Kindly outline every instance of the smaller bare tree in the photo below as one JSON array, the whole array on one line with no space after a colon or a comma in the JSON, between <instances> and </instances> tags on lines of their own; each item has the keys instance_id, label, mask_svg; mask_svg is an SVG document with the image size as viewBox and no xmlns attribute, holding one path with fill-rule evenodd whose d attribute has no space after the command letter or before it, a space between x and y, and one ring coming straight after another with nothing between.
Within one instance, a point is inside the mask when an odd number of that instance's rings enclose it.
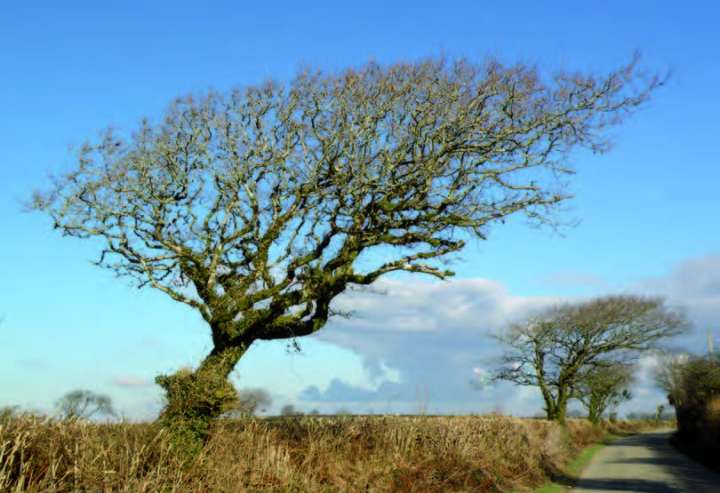
<instances>
[{"instance_id":1,"label":"smaller bare tree","mask_svg":"<svg viewBox=\"0 0 720 493\"><path fill-rule=\"evenodd\" d=\"M75 390L67 393L56 402L56 406L59 416L63 419L89 419L96 416L114 416L115 413L110 396L99 394L89 390Z\"/></svg>"},{"instance_id":2,"label":"smaller bare tree","mask_svg":"<svg viewBox=\"0 0 720 493\"><path fill-rule=\"evenodd\" d=\"M272 403L272 398L267 390L260 388L248 388L238 390L237 410L241 415L252 416L259 412L265 411Z\"/></svg>"},{"instance_id":3,"label":"smaller bare tree","mask_svg":"<svg viewBox=\"0 0 720 493\"><path fill-rule=\"evenodd\" d=\"M501 356L501 366L495 375L495 379L510 381L520 385L537 386L543 395L547 419L565 422L568 401L576 396L583 376L602 368L606 368L609 362L629 362L640 354L656 348L659 342L666 338L682 333L689 325L682 313L666 308L662 299L627 295L602 297L585 302L555 307L511 326L507 332L499 336L499 340L508 346L508 350Z\"/></svg>"},{"instance_id":4,"label":"smaller bare tree","mask_svg":"<svg viewBox=\"0 0 720 493\"><path fill-rule=\"evenodd\" d=\"M281 416L300 416L303 414L301 411L297 410L293 404L287 404L282 407L280 412Z\"/></svg>"},{"instance_id":5,"label":"smaller bare tree","mask_svg":"<svg viewBox=\"0 0 720 493\"><path fill-rule=\"evenodd\" d=\"M628 388L632 383L634 377L632 366L620 363L609 362L606 366L598 365L593 369L584 373L580 378L575 397L584 405L588 412L588 419L593 423L597 424L608 409L614 408L623 402L631 399L632 395Z\"/></svg>"},{"instance_id":6,"label":"smaller bare tree","mask_svg":"<svg viewBox=\"0 0 720 493\"><path fill-rule=\"evenodd\" d=\"M683 371L686 365L691 358L690 354L683 352L677 352L673 353L665 353L659 358L659 362L655 370L654 375L655 383L666 393L669 403L674 406L676 401L682 400L682 393Z\"/></svg>"}]
</instances>

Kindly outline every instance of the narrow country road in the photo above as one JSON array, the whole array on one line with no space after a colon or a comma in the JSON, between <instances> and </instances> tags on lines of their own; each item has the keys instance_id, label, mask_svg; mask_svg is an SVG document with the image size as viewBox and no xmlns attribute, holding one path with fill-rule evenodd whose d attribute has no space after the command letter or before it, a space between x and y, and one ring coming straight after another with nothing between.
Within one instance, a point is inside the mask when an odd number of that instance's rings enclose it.
<instances>
[{"instance_id":1,"label":"narrow country road","mask_svg":"<svg viewBox=\"0 0 720 493\"><path fill-rule=\"evenodd\" d=\"M640 434L615 441L600 451L594 458L583 474L573 493L613 493L617 492L658 493L684 492L691 493L720 493L720 474L715 473L685 457L668 444L671 431L659 431Z\"/></svg>"}]
</instances>

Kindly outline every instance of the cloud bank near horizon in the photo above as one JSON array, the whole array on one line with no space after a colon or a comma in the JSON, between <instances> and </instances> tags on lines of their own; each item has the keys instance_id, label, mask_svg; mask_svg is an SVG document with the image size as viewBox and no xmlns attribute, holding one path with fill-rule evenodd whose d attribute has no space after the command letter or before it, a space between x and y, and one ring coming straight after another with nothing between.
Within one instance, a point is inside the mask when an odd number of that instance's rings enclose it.
<instances>
[{"instance_id":1,"label":"cloud bank near horizon","mask_svg":"<svg viewBox=\"0 0 720 493\"><path fill-rule=\"evenodd\" d=\"M360 387L335 379L324 389L309 385L296 397L303 407L315 407L329 411L335 408L356 408L360 412L417 412L418 408L435 413L500 412L516 415L534 415L542 412L542 404L535 388L522 388L503 383L489 385L486 379L502 349L491 336L514 320L535 311L570 298L512 295L500 282L484 279L462 279L443 282L432 282L416 279L384 279L375 284L372 290L349 293L338 299L337 308L355 312L352 318L334 320L314 337L362 355L366 371L375 384L374 389ZM690 333L670 343L671 347L698 352L705 351L705 329L720 319L720 255L708 255L681 262L665 276L641 281L622 292L665 297L669 304L684 307L696 328ZM657 357L648 354L639 361L634 399L622 407L622 412L651 411L656 405L665 403L665 396L654 386L652 374L657 364ZM595 284L602 285L602 280L596 276L577 273L573 279L592 279ZM385 378L383 368L396 370L394 379Z\"/></svg>"}]
</instances>

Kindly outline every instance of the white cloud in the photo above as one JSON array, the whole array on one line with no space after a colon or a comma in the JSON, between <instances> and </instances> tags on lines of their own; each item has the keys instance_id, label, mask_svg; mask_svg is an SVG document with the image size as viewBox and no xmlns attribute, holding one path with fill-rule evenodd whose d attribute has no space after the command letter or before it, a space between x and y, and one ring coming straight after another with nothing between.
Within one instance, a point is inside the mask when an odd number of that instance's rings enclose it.
<instances>
[{"instance_id":1,"label":"white cloud","mask_svg":"<svg viewBox=\"0 0 720 493\"><path fill-rule=\"evenodd\" d=\"M500 348L491 335L530 311L558 302L558 298L512 296L501 283L484 279L468 279L443 282L431 282L415 279L384 279L375 284L372 292L352 292L340 297L335 307L354 312L352 319L335 319L314 337L354 351L363 357L367 371L375 368L375 387L370 389L335 381L323 390L317 387L308 387L299 397L306 403L320 405L330 402L393 402L396 411L413 412L417 407L417 388L426 388L428 407L436 412L490 412L500 406L512 408L513 414L525 414L537 412L533 399L508 400L506 396L526 396L536 391L508 392L509 387L488 385L488 376ZM398 378L389 378L389 369L395 369Z\"/></svg>"},{"instance_id":2,"label":"white cloud","mask_svg":"<svg viewBox=\"0 0 720 493\"><path fill-rule=\"evenodd\" d=\"M125 388L145 388L153 386L155 384L151 381L143 378L132 376L124 375L113 377L111 384L115 386Z\"/></svg>"},{"instance_id":3,"label":"white cloud","mask_svg":"<svg viewBox=\"0 0 720 493\"><path fill-rule=\"evenodd\" d=\"M338 309L353 312L355 316L347 320L335 320L332 325L343 329L360 328L371 325L395 332L444 332L448 331L485 332L497 329L529 311L559 300L553 297L526 297L510 295L501 283L484 279L469 279L433 282L416 280L396 280L382 279L375 284L373 292L351 292L340 297L335 304Z\"/></svg>"},{"instance_id":4,"label":"white cloud","mask_svg":"<svg viewBox=\"0 0 720 493\"><path fill-rule=\"evenodd\" d=\"M664 296L670 304L678 306L685 309L689 318L695 324L695 329L690 333L673 341L677 347L692 352L703 352L707 350L707 331L711 330L716 341L720 335L720 254L709 254L687 260L678 264L665 276L643 280L632 287L633 291L654 295Z\"/></svg>"},{"instance_id":5,"label":"white cloud","mask_svg":"<svg viewBox=\"0 0 720 493\"><path fill-rule=\"evenodd\" d=\"M717 323L720 312L720 254L714 254L690 259L675 266L668 275L643 281L636 286L640 290L650 293L664 295L670 300L684 305L699 322Z\"/></svg>"}]
</instances>

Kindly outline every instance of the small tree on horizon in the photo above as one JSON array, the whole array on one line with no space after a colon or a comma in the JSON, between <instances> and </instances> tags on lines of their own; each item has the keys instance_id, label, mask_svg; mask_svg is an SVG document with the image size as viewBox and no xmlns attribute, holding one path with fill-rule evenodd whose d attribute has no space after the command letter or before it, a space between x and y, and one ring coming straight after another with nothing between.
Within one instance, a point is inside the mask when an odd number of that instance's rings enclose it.
<instances>
[{"instance_id":1,"label":"small tree on horizon","mask_svg":"<svg viewBox=\"0 0 720 493\"><path fill-rule=\"evenodd\" d=\"M573 173L567 156L578 147L604 153L609 147L604 133L642 105L662 82L657 76L641 77L634 62L603 75L562 72L545 78L532 66L432 59L384 66L373 63L336 73L304 71L286 85L274 82L232 91L177 99L157 124L144 119L135 131L127 135L110 130L81 147L75 168L54 180L51 189L34 195L32 208L47 213L64 236L102 239L103 246L96 264L133 279L139 287L150 286L197 311L207 323L212 340L212 349L195 370L157 377L168 398L160 420L195 436L206 436L211 419L221 415L237 394L226 378L255 341L298 338L318 332L333 314L331 302L349 287L369 285L385 274L401 271L445 279L453 275L440 262L463 249L468 238L486 239L490 228L520 214L539 224L554 223L557 206L570 197L562 178Z\"/></svg>"},{"instance_id":2,"label":"small tree on horizon","mask_svg":"<svg viewBox=\"0 0 720 493\"><path fill-rule=\"evenodd\" d=\"M283 405L280 411L280 415L283 416L287 417L292 416L299 416L303 415L303 413L297 409L295 407L293 404L286 404L284 405Z\"/></svg>"},{"instance_id":3,"label":"small tree on horizon","mask_svg":"<svg viewBox=\"0 0 720 493\"><path fill-rule=\"evenodd\" d=\"M501 365L493 378L523 385L538 387L544 400L547 419L565 422L568 402L582 393L583 379L590 375L601 374L616 365L626 364L645 352L655 349L662 340L682 333L690 326L682 314L665 307L662 299L623 295L596 298L588 301L551 308L512 325L509 330L497 337L508 348L501 358Z\"/></svg>"},{"instance_id":4,"label":"small tree on horizon","mask_svg":"<svg viewBox=\"0 0 720 493\"><path fill-rule=\"evenodd\" d=\"M96 393L92 391L77 389L69 392L62 396L55 404L56 408L61 419L88 419L99 416L113 416L116 414L110 397L106 395Z\"/></svg>"},{"instance_id":5,"label":"small tree on horizon","mask_svg":"<svg viewBox=\"0 0 720 493\"><path fill-rule=\"evenodd\" d=\"M654 378L656 385L665 391L668 401L672 406L674 401L682 400L681 394L684 378L684 371L688 362L692 360L694 356L684 351L677 351L668 353L661 354L654 372Z\"/></svg>"},{"instance_id":6,"label":"small tree on horizon","mask_svg":"<svg viewBox=\"0 0 720 493\"><path fill-rule=\"evenodd\" d=\"M252 416L257 415L258 412L265 412L272 404L272 398L269 392L262 388L243 388L238 390L237 394L238 394L237 400L234 406L232 406L231 413L238 413L244 416Z\"/></svg>"}]
</instances>

